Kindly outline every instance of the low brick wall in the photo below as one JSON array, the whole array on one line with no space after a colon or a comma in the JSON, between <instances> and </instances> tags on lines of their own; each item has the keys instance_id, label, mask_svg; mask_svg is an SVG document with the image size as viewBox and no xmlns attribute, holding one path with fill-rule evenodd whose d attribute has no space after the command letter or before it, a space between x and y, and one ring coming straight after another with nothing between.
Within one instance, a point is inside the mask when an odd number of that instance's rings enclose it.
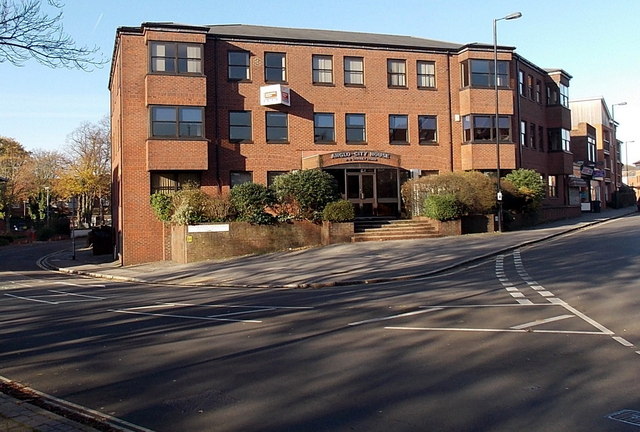
<instances>
[{"instance_id":1,"label":"low brick wall","mask_svg":"<svg viewBox=\"0 0 640 432\"><path fill-rule=\"evenodd\" d=\"M250 254L259 254L287 250L296 248L320 245L322 226L306 221L273 225L252 225L248 223L242 222L188 226L181 226L175 225L171 227L171 259L178 263L188 263L212 259L219 259Z\"/></svg>"}]
</instances>

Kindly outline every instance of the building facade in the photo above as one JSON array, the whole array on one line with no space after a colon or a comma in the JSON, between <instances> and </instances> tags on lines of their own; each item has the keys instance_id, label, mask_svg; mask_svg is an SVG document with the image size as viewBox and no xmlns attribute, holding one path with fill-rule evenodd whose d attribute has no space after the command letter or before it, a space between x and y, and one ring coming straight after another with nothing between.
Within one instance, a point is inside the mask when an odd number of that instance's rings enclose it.
<instances>
[{"instance_id":1,"label":"building facade","mask_svg":"<svg viewBox=\"0 0 640 432\"><path fill-rule=\"evenodd\" d=\"M473 170L494 174L499 164L503 175L516 168L536 169L549 186L545 206L561 208L579 204L570 202L574 158L570 150L569 74L560 69L542 69L514 52L513 47L498 47L497 74L494 69L493 44L459 44L402 36L238 25L188 26L166 23L145 23L138 27L121 27L117 32L110 79L113 158L113 220L117 235L117 250L124 265L164 259L163 225L154 219L149 203L150 193L174 191L191 181L209 193L225 193L233 186L247 181L268 184L279 174L301 169L322 169L334 175L344 197L354 203L359 216L400 216L403 212L399 186L409 178L452 171ZM498 85L499 120L496 128L496 81Z\"/></svg>"},{"instance_id":2,"label":"building facade","mask_svg":"<svg viewBox=\"0 0 640 432\"><path fill-rule=\"evenodd\" d=\"M617 139L616 134L617 125L603 97L573 100L570 104L573 128L572 135L572 149L576 162L582 165L581 171L583 178L589 182L588 198L592 202L597 202L603 209L611 204L614 194L622 185L623 175L622 142ZM588 151L588 155L584 153Z\"/></svg>"}]
</instances>

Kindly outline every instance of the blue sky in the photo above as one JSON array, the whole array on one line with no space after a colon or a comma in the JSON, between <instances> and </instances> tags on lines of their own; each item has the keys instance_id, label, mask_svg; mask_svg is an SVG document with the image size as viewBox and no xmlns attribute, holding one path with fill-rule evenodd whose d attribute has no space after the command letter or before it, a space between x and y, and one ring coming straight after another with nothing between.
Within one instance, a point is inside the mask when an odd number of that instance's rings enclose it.
<instances>
[{"instance_id":1,"label":"blue sky","mask_svg":"<svg viewBox=\"0 0 640 432\"><path fill-rule=\"evenodd\" d=\"M185 0L177 3L173 0L66 0L64 8L64 30L80 44L99 47L105 59L111 58L116 29L121 26L137 26L146 21L169 21L198 25L234 23L407 35L459 43L483 42L492 44L492 20L514 12L522 12L522 18L512 21L500 21L498 29L499 44L515 46L518 53L538 66L563 69L573 76L570 86L570 99L604 96L608 105L627 101L627 106L616 106L615 115L620 124L618 138L623 141L636 141L629 145L628 153L630 162L640 161L640 129L635 127L634 120L640 118L640 54L640 32L637 21L640 16L640 0L614 0L607 2L592 0L486 0L482 1L470 0L319 0ZM63 150L67 135L84 121L96 122L109 112L109 64L92 72L47 68L29 60L22 68L0 62L0 135L15 138L28 149Z\"/></svg>"}]
</instances>

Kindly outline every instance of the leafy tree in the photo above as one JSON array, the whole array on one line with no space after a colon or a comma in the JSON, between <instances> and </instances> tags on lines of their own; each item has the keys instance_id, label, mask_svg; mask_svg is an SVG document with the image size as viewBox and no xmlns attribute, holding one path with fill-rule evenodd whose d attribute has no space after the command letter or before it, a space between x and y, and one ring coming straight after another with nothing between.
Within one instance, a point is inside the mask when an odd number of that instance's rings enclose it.
<instances>
[{"instance_id":1,"label":"leafy tree","mask_svg":"<svg viewBox=\"0 0 640 432\"><path fill-rule=\"evenodd\" d=\"M339 197L338 187L334 177L327 173L318 169L310 169L297 171L277 176L272 187L276 194L276 197L280 206L279 212L289 214L297 219L303 219L316 220L321 219L322 211L327 204L331 202L336 201Z\"/></svg>"},{"instance_id":2,"label":"leafy tree","mask_svg":"<svg viewBox=\"0 0 640 432\"><path fill-rule=\"evenodd\" d=\"M424 207L423 211L425 215L430 218L442 221L458 219L464 214L463 206L455 194L449 193L444 193L442 194L436 194L428 195L425 200L423 205Z\"/></svg>"},{"instance_id":3,"label":"leafy tree","mask_svg":"<svg viewBox=\"0 0 640 432\"><path fill-rule=\"evenodd\" d=\"M506 204L510 202L509 207L513 210L525 213L537 210L540 206L545 196L545 185L543 180L539 173L531 169L517 169L506 175L504 189L513 197L507 197Z\"/></svg>"},{"instance_id":4,"label":"leafy tree","mask_svg":"<svg viewBox=\"0 0 640 432\"><path fill-rule=\"evenodd\" d=\"M48 0L48 5L56 12L52 16L42 11L41 0L0 0L0 64L5 61L17 66L21 66L28 60L32 58L46 66L54 68L61 67L87 70L106 63L106 59L96 57L98 53L98 47L90 48L77 45L69 35L65 34L62 23L63 15L61 3L56 0Z\"/></svg>"},{"instance_id":5,"label":"leafy tree","mask_svg":"<svg viewBox=\"0 0 640 432\"><path fill-rule=\"evenodd\" d=\"M31 155L21 144L12 138L0 137L0 177L6 179L0 188L0 211L5 219L7 232L10 227L9 218L12 205L23 202L28 196L30 181L29 166Z\"/></svg>"}]
</instances>

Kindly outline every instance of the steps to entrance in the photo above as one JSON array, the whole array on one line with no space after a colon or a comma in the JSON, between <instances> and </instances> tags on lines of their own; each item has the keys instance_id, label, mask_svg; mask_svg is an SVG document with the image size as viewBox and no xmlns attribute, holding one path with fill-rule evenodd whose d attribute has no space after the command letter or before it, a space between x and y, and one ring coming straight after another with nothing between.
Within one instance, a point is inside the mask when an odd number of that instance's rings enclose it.
<instances>
[{"instance_id":1,"label":"steps to entrance","mask_svg":"<svg viewBox=\"0 0 640 432\"><path fill-rule=\"evenodd\" d=\"M439 237L438 232L429 221L400 220L373 218L369 219L356 219L354 226L354 235L351 242L376 241L401 240L413 239L432 238Z\"/></svg>"}]
</instances>

